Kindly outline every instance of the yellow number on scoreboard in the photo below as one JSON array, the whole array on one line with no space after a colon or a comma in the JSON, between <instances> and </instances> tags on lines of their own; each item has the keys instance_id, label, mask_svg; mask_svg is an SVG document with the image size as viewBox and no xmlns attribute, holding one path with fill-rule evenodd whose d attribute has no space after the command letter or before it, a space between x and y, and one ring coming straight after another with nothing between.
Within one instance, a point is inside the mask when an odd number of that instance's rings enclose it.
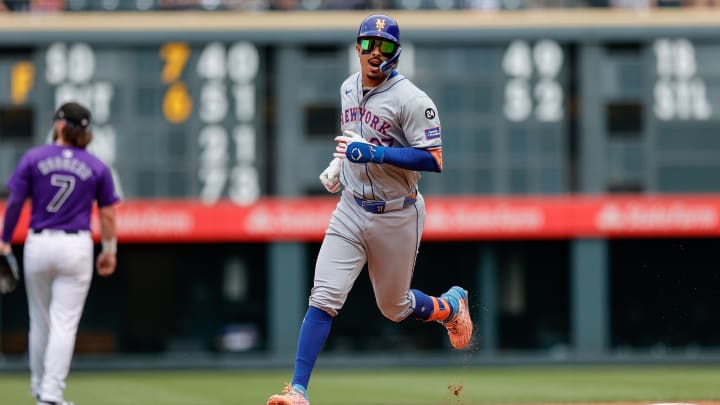
<instances>
[{"instance_id":1,"label":"yellow number on scoreboard","mask_svg":"<svg viewBox=\"0 0 720 405\"><path fill-rule=\"evenodd\" d=\"M178 124L187 120L191 114L192 108L192 99L187 90L186 86L181 82L176 82L171 85L166 92L163 101L163 112L166 119L173 124Z\"/></svg>"},{"instance_id":2,"label":"yellow number on scoreboard","mask_svg":"<svg viewBox=\"0 0 720 405\"><path fill-rule=\"evenodd\" d=\"M190 55L190 47L185 43L181 42L165 43L160 50L160 56L165 62L165 64L161 76L163 83L169 84L178 80L181 76Z\"/></svg>"},{"instance_id":3,"label":"yellow number on scoreboard","mask_svg":"<svg viewBox=\"0 0 720 405\"><path fill-rule=\"evenodd\" d=\"M11 71L11 99L14 104L21 104L25 103L34 84L34 76L35 70L34 65L30 62L22 61L14 64Z\"/></svg>"}]
</instances>

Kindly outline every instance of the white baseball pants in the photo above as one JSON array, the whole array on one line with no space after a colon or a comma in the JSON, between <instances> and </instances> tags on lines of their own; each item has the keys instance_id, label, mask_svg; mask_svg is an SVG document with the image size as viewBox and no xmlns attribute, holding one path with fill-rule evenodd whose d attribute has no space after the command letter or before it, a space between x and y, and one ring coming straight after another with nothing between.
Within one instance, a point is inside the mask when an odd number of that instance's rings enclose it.
<instances>
[{"instance_id":1,"label":"white baseball pants","mask_svg":"<svg viewBox=\"0 0 720 405\"><path fill-rule=\"evenodd\" d=\"M25 243L24 256L24 274L28 300L30 324L29 333L29 360L31 372L31 391L46 401L63 401L65 384L73 355L77 331L92 277L93 267L93 243L89 232L83 231L71 235L60 231L45 230L40 233L29 233Z\"/></svg>"}]
</instances>

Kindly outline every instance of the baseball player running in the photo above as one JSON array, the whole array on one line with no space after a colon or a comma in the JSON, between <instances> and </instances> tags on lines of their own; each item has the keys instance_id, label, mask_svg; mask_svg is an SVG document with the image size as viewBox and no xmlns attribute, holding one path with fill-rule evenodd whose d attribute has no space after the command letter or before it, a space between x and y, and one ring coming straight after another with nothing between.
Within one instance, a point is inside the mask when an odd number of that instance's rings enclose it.
<instances>
[{"instance_id":1,"label":"baseball player running","mask_svg":"<svg viewBox=\"0 0 720 405\"><path fill-rule=\"evenodd\" d=\"M343 135L334 138L337 143L334 158L320 176L321 181L329 192L334 193L344 188L327 230L317 258L314 281L309 300L309 307L300 328L293 379L282 394L271 396L266 405L309 405L308 384L317 358L328 336L333 318L343 306L356 279L366 263L378 307L384 316L396 323L408 318L424 321L437 321L446 327L453 347L460 349L467 346L471 338L473 327L468 308L468 292L461 287L453 286L438 298L410 288L417 253L425 220L425 202L417 187L421 171L442 172L441 126L436 107L427 95L395 70L401 50L399 25L388 15L370 15L362 21L357 36L356 49L362 70L343 81L340 90L342 105L340 121Z\"/></svg>"},{"instance_id":2,"label":"baseball player running","mask_svg":"<svg viewBox=\"0 0 720 405\"><path fill-rule=\"evenodd\" d=\"M7 183L10 193L7 203L0 252L9 252L11 240L25 199L30 197L32 207L29 232L25 241L24 258L24 275L28 301L30 323L29 342L29 359L31 374L31 392L39 405L73 405L64 400L65 381L71 364L77 331L91 281L93 268L93 242L90 231L92 205L95 200L99 208L102 244L102 250L97 259L97 273L103 277L111 275L116 269L116 246L115 206L118 201L109 168L85 149L92 139L90 126L91 114L85 107L73 102L67 102L56 111L53 132L53 143L33 148L24 154Z\"/></svg>"}]
</instances>

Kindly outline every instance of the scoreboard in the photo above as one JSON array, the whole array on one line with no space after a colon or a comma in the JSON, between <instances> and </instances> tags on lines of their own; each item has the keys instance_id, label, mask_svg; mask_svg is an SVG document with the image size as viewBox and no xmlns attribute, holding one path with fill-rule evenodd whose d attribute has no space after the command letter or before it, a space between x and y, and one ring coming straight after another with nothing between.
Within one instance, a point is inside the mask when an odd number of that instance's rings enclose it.
<instances>
[{"instance_id":1,"label":"scoreboard","mask_svg":"<svg viewBox=\"0 0 720 405\"><path fill-rule=\"evenodd\" d=\"M92 150L113 168L117 184L125 198L197 199L210 205L226 199L243 206L269 196L303 196L323 193L316 175L325 167L334 147L332 140L339 128L338 85L358 67L354 49L355 28L365 12L312 12L301 16L285 13L218 13L74 14L46 16L40 21L20 15L1 16L0 32L0 177L6 178L25 148L47 140L52 110L65 99L76 99L89 105L94 114ZM659 14L652 24L632 14L622 15L587 10L583 12L545 11L546 21L538 22L537 14L510 13L491 16L458 12L397 12L404 33L400 70L436 101L443 126L445 174L425 174L421 184L425 194L562 194L576 192L711 192L720 190L720 177L705 175L720 166L720 142L717 136L720 94L720 43L713 37L714 17L681 10L670 14Z\"/></svg>"},{"instance_id":2,"label":"scoreboard","mask_svg":"<svg viewBox=\"0 0 720 405\"><path fill-rule=\"evenodd\" d=\"M89 106L93 114L94 139L89 148L114 169L119 188L130 197L196 197L210 203L225 197L242 204L253 201L260 196L262 179L258 155L262 153L263 127L257 113L262 101L264 82L263 50L248 41L226 42L212 41L199 46L181 41L131 47L101 46L79 41L58 41L30 49L7 48L1 49L0 68L4 85L0 86L0 107L3 117L2 138L28 140L22 144L36 143L45 137L51 125L51 115L57 105L68 99L78 100Z\"/></svg>"}]
</instances>

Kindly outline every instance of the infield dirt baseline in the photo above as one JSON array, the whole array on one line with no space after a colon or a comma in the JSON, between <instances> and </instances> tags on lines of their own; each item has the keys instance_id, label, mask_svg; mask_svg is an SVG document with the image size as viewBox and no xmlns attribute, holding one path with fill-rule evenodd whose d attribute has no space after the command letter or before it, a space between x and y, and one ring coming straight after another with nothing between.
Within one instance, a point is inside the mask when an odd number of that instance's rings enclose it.
<instances>
[{"instance_id":1,"label":"infield dirt baseline","mask_svg":"<svg viewBox=\"0 0 720 405\"><path fill-rule=\"evenodd\" d=\"M720 405L720 400L715 401L707 400L702 400L698 401L669 402L647 401L631 401L609 402L552 402L524 404L522 405Z\"/></svg>"}]
</instances>

